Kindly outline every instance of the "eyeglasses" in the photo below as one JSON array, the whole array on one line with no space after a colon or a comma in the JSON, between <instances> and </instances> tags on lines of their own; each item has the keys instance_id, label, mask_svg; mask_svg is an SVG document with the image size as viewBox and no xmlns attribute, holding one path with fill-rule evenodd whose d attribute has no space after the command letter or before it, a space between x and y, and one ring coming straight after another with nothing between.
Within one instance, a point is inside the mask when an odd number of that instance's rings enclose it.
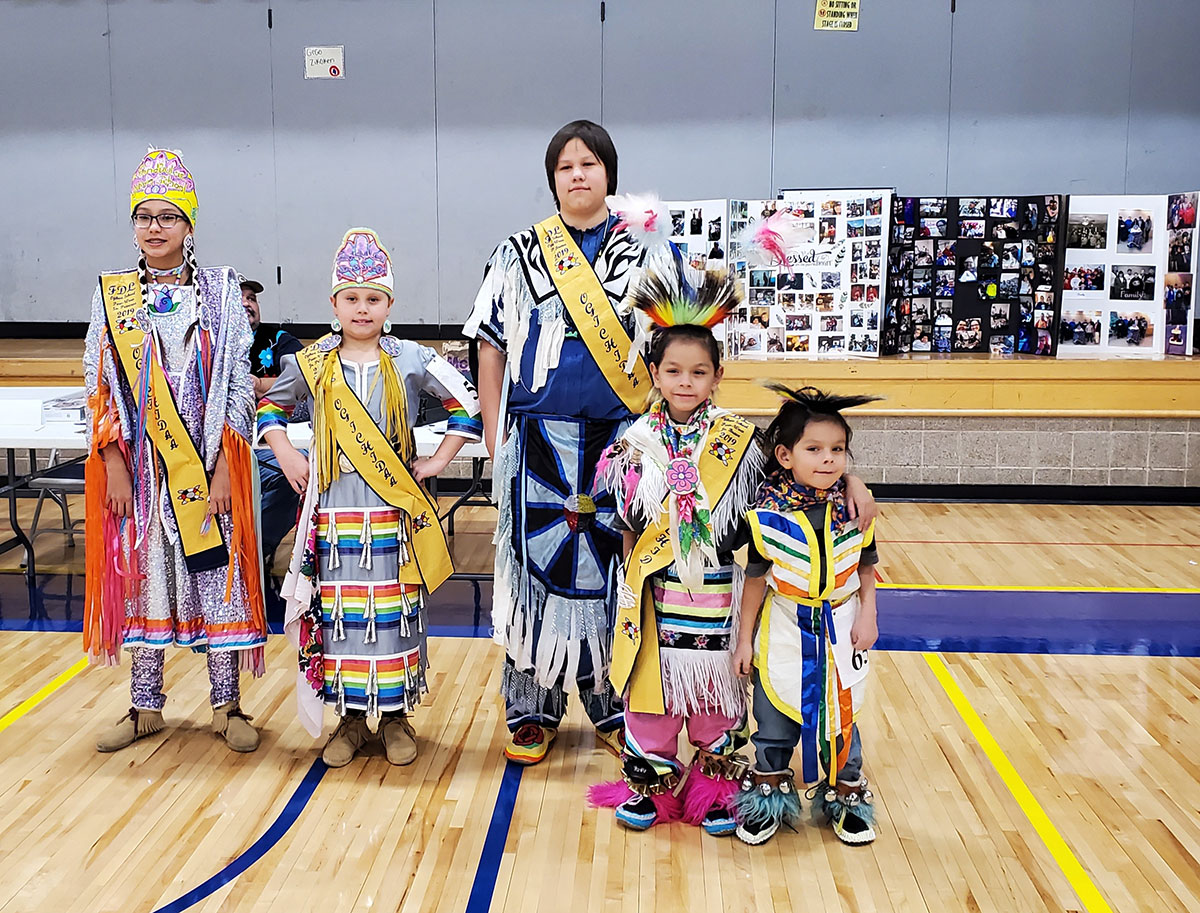
<instances>
[{"instance_id":1,"label":"eyeglasses","mask_svg":"<svg viewBox=\"0 0 1200 913\"><path fill-rule=\"evenodd\" d=\"M133 223L137 228L144 229L149 228L155 220L163 230L170 230L182 221L187 221L181 214L167 212L156 215L144 213L137 213L132 216Z\"/></svg>"}]
</instances>

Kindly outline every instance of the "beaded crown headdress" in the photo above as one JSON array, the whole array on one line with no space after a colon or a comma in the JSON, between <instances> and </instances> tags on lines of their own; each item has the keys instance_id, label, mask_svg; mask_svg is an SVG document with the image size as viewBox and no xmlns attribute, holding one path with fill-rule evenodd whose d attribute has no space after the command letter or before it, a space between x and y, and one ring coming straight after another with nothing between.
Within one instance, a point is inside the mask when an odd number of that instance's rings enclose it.
<instances>
[{"instance_id":1,"label":"beaded crown headdress","mask_svg":"<svg viewBox=\"0 0 1200 913\"><path fill-rule=\"evenodd\" d=\"M394 297L394 281L389 253L379 240L377 234L371 228L357 227L346 232L336 254L332 274L332 296L345 288L360 287L369 288L384 292L389 298Z\"/></svg>"},{"instance_id":2,"label":"beaded crown headdress","mask_svg":"<svg viewBox=\"0 0 1200 913\"><path fill-rule=\"evenodd\" d=\"M141 203L150 200L162 200L170 203L178 208L194 228L198 212L198 204L194 180L182 160L180 151L150 148L133 174L131 181L130 214L134 212Z\"/></svg>"}]
</instances>

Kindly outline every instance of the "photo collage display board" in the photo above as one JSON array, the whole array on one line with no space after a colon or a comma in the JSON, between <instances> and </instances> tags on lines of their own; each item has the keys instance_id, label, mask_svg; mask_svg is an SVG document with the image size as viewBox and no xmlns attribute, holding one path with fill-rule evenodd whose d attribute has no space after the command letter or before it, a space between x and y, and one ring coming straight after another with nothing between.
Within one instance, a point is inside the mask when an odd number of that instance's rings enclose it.
<instances>
[{"instance_id":1,"label":"photo collage display board","mask_svg":"<svg viewBox=\"0 0 1200 913\"><path fill-rule=\"evenodd\" d=\"M788 253L791 269L750 265L734 240L729 248L730 266L745 283L746 298L734 324L732 352L739 358L810 358L825 354L878 356L885 281L884 259L892 191L887 189L785 190L779 200L731 200L729 206L730 235L733 240L753 220L787 209L798 221L797 239Z\"/></svg>"},{"instance_id":2,"label":"photo collage display board","mask_svg":"<svg viewBox=\"0 0 1200 913\"><path fill-rule=\"evenodd\" d=\"M678 247L685 263L699 270L717 270L726 268L728 257L729 234L728 219L728 199L695 201L664 201L663 205L670 212L671 223L670 241ZM732 323L732 319L712 328L714 336L722 348L723 357L732 357L726 350L726 324Z\"/></svg>"},{"instance_id":3,"label":"photo collage display board","mask_svg":"<svg viewBox=\"0 0 1200 913\"><path fill-rule=\"evenodd\" d=\"M722 269L726 266L728 246L727 199L697 201L664 201L663 205L669 210L672 224L670 239L681 251L684 261L697 269Z\"/></svg>"},{"instance_id":4,"label":"photo collage display board","mask_svg":"<svg viewBox=\"0 0 1200 913\"><path fill-rule=\"evenodd\" d=\"M1190 192L1169 195L1167 199L1167 273L1164 281L1163 298L1166 333L1164 352L1169 355L1200 354L1200 320L1196 319L1197 310L1194 304L1193 282L1200 251L1196 242L1197 203L1200 193Z\"/></svg>"},{"instance_id":5,"label":"photo collage display board","mask_svg":"<svg viewBox=\"0 0 1200 913\"><path fill-rule=\"evenodd\" d=\"M1063 257L1064 199L1057 195L992 197L898 197L893 201L891 243L889 248L887 305L882 345L885 355L906 352L961 352L1054 355Z\"/></svg>"},{"instance_id":6,"label":"photo collage display board","mask_svg":"<svg viewBox=\"0 0 1200 913\"><path fill-rule=\"evenodd\" d=\"M1058 357L1094 357L1105 353L1144 357L1164 353L1167 340L1165 294L1170 284L1172 304L1190 304L1193 255L1194 205L1191 211L1193 228L1169 229L1167 223L1168 197L1133 195L1070 196L1064 236L1066 244ZM1178 353L1184 353L1187 321L1178 326ZM1173 308L1173 317L1186 307ZM1172 256L1172 234L1177 246Z\"/></svg>"}]
</instances>

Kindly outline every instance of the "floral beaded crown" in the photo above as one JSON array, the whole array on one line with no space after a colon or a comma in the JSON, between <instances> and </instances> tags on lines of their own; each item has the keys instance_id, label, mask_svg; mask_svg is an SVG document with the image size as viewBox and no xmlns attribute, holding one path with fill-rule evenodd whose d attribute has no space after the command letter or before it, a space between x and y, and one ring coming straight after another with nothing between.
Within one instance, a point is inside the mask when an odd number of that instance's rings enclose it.
<instances>
[{"instance_id":1,"label":"floral beaded crown","mask_svg":"<svg viewBox=\"0 0 1200 913\"><path fill-rule=\"evenodd\" d=\"M332 275L332 296L343 289L355 287L364 287L384 292L389 298L394 297L394 279L389 255L372 229L359 227L350 229L344 236L335 257Z\"/></svg>"}]
</instances>

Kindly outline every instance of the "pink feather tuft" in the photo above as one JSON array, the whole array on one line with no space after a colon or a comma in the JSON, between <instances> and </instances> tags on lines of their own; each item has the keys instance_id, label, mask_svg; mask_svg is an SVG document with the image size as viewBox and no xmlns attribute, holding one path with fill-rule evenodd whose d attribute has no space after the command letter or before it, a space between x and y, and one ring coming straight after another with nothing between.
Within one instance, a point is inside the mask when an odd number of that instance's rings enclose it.
<instances>
[{"instance_id":1,"label":"pink feather tuft","mask_svg":"<svg viewBox=\"0 0 1200 913\"><path fill-rule=\"evenodd\" d=\"M596 483L593 487L599 491L601 481L607 472L612 461L610 457L609 449L605 449L602 453L596 464L594 476Z\"/></svg>"},{"instance_id":2,"label":"pink feather tuft","mask_svg":"<svg viewBox=\"0 0 1200 913\"><path fill-rule=\"evenodd\" d=\"M738 790L738 783L724 778L712 778L704 775L697 767L692 769L688 775L684 790L682 815L680 820L693 825L700 825L707 813L714 807L727 809L731 800Z\"/></svg>"},{"instance_id":3,"label":"pink feather tuft","mask_svg":"<svg viewBox=\"0 0 1200 913\"><path fill-rule=\"evenodd\" d=\"M612 781L593 785L588 790L588 805L595 808L602 807L615 808L634 796L633 792L624 781ZM672 792L668 791L651 797L658 814L657 824L664 824L682 820L683 810L683 801Z\"/></svg>"},{"instance_id":4,"label":"pink feather tuft","mask_svg":"<svg viewBox=\"0 0 1200 913\"><path fill-rule=\"evenodd\" d=\"M618 229L626 229L644 246L666 243L670 233L671 223L670 214L665 205L655 194L644 194L640 195L626 194L610 196L605 200L610 210L619 217Z\"/></svg>"},{"instance_id":5,"label":"pink feather tuft","mask_svg":"<svg viewBox=\"0 0 1200 913\"><path fill-rule=\"evenodd\" d=\"M606 807L615 808L633 796L633 792L623 780L619 780L591 785L588 789L587 796L589 806L595 808Z\"/></svg>"},{"instance_id":6,"label":"pink feather tuft","mask_svg":"<svg viewBox=\"0 0 1200 913\"><path fill-rule=\"evenodd\" d=\"M774 266L791 269L788 257L789 251L799 243L799 230L798 219L791 211L784 209L776 212L764 218L756 219L740 232L738 238L743 254L755 265Z\"/></svg>"},{"instance_id":7,"label":"pink feather tuft","mask_svg":"<svg viewBox=\"0 0 1200 913\"><path fill-rule=\"evenodd\" d=\"M658 813L658 819L656 824L662 824L681 821L683 813L683 801L673 792L669 791L651 797Z\"/></svg>"},{"instance_id":8,"label":"pink feather tuft","mask_svg":"<svg viewBox=\"0 0 1200 913\"><path fill-rule=\"evenodd\" d=\"M623 509L624 515L628 516L630 506L635 496L637 487L640 480L640 470L631 465L624 478L624 485L626 494Z\"/></svg>"},{"instance_id":9,"label":"pink feather tuft","mask_svg":"<svg viewBox=\"0 0 1200 913\"><path fill-rule=\"evenodd\" d=\"M780 266L787 265L787 252L785 248L783 238L768 222L765 222L756 235L756 240L762 250Z\"/></svg>"}]
</instances>

